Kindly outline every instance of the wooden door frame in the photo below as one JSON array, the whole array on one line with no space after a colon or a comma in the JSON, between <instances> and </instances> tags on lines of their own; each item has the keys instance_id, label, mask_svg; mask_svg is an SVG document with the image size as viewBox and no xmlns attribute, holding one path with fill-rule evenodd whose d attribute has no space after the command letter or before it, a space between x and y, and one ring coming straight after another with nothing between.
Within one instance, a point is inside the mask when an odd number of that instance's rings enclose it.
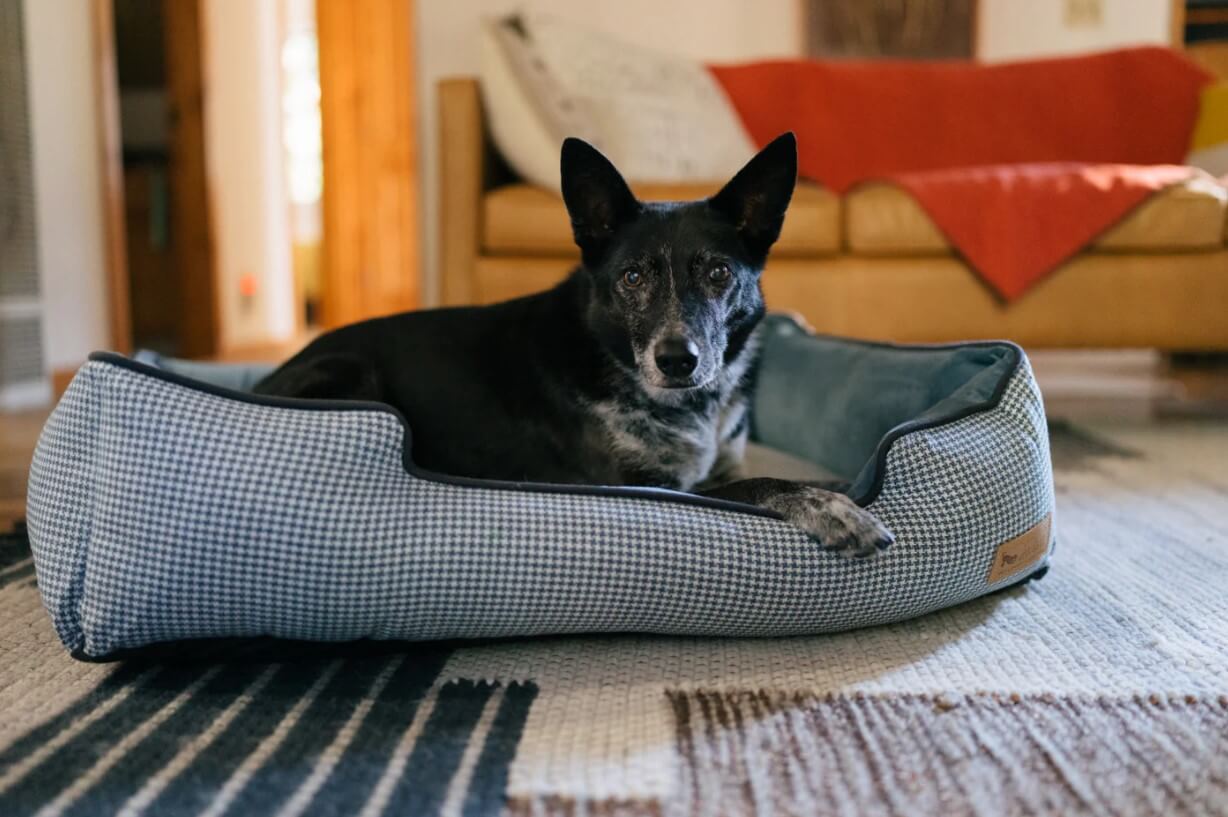
<instances>
[{"instance_id":1,"label":"wooden door frame","mask_svg":"<svg viewBox=\"0 0 1228 817\"><path fill-rule=\"evenodd\" d=\"M209 357L220 350L220 317L217 268L213 242L212 221L205 154L203 36L199 0L163 0L170 146L171 223L175 270L181 278L181 303L167 305L178 313L180 353L187 357ZM105 286L110 347L125 354L132 352L132 326L125 226L125 201L113 0L91 0L98 108L97 137L101 158L105 254Z\"/></svg>"},{"instance_id":2,"label":"wooden door frame","mask_svg":"<svg viewBox=\"0 0 1228 817\"><path fill-rule=\"evenodd\" d=\"M206 53L200 0L162 0L169 127L168 135L171 214L172 258L180 282L179 325L180 355L197 358L216 356L221 349L221 311L219 287L220 271L217 262L206 150L205 113L206 82L204 61Z\"/></svg>"},{"instance_id":3,"label":"wooden door frame","mask_svg":"<svg viewBox=\"0 0 1228 817\"><path fill-rule=\"evenodd\" d=\"M132 332L125 224L125 203L120 123L118 74L115 45L113 0L92 0L91 6L96 85L97 111L97 141L100 154L104 247L105 289L109 346L120 353L129 354L132 350Z\"/></svg>"}]
</instances>

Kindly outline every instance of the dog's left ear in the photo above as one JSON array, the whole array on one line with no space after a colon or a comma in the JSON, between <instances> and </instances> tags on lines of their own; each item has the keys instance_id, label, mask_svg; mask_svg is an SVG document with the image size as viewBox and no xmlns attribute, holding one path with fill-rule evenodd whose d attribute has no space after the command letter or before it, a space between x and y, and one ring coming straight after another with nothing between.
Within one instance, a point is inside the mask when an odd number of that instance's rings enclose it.
<instances>
[{"instance_id":1,"label":"dog's left ear","mask_svg":"<svg viewBox=\"0 0 1228 817\"><path fill-rule=\"evenodd\" d=\"M621 175L611 162L593 146L580 139L569 137L563 143L561 154L561 177L563 198L570 217L575 242L581 250L585 263L594 262L600 257L618 227L632 220L639 211L639 204Z\"/></svg>"},{"instance_id":2,"label":"dog's left ear","mask_svg":"<svg viewBox=\"0 0 1228 817\"><path fill-rule=\"evenodd\" d=\"M734 223L747 248L762 260L778 237L797 178L797 153L796 138L792 132L786 132L772 141L747 163L710 201L711 206Z\"/></svg>"}]
</instances>

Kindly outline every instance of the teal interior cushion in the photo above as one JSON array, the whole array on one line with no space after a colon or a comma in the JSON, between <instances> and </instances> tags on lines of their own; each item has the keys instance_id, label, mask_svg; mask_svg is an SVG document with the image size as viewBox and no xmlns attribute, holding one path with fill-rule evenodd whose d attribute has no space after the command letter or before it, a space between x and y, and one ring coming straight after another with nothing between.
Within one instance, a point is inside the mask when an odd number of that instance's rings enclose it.
<instances>
[{"instance_id":1,"label":"teal interior cushion","mask_svg":"<svg viewBox=\"0 0 1228 817\"><path fill-rule=\"evenodd\" d=\"M762 330L762 363L752 411L752 440L809 460L853 485L849 494L861 497L878 478L879 454L899 432L956 419L995 399L1019 363L1019 349L1010 343L998 342L936 346L903 346L812 335L787 316L769 315Z\"/></svg>"},{"instance_id":2,"label":"teal interior cushion","mask_svg":"<svg viewBox=\"0 0 1228 817\"><path fill-rule=\"evenodd\" d=\"M186 377L215 386L242 392L250 392L261 379L273 371L277 366L264 363L250 363L222 364L170 358L148 351L139 351L133 358L138 361Z\"/></svg>"}]
</instances>

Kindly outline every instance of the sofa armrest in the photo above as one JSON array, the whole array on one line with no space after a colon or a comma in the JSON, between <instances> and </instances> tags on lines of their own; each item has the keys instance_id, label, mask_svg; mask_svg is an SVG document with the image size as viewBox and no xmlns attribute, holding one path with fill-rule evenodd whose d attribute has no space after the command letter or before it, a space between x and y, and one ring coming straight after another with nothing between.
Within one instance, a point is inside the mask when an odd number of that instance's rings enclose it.
<instances>
[{"instance_id":1,"label":"sofa armrest","mask_svg":"<svg viewBox=\"0 0 1228 817\"><path fill-rule=\"evenodd\" d=\"M485 134L484 117L478 82L474 77L441 79L438 86L439 146L439 237L440 301L445 306L473 303L475 297L474 280L477 257L480 249L482 198L491 170L491 157Z\"/></svg>"}]
</instances>

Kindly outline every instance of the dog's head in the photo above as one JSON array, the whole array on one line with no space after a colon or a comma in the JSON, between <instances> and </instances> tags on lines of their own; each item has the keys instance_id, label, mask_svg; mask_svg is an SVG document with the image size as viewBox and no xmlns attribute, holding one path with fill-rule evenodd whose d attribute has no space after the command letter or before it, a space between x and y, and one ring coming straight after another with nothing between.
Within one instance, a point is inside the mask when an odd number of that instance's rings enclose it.
<instances>
[{"instance_id":1,"label":"dog's head","mask_svg":"<svg viewBox=\"0 0 1228 817\"><path fill-rule=\"evenodd\" d=\"M650 203L637 200L615 167L596 148L574 137L564 141L561 158L562 190L589 285L585 320L604 346L627 367L636 371L648 391L702 388L713 383L724 366L739 354L765 311L759 281L770 248L778 237L797 176L796 142L792 133L783 134L758 153L711 199L688 202Z\"/></svg>"}]
</instances>

